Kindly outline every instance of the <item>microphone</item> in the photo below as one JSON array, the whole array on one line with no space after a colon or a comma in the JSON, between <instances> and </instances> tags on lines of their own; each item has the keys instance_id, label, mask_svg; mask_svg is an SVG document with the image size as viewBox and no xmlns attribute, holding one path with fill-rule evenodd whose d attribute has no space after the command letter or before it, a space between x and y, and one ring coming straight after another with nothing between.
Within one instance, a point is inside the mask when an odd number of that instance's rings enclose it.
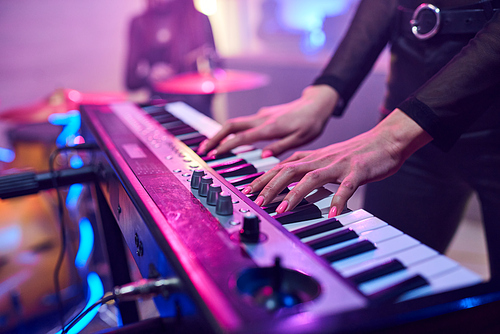
<instances>
[{"instance_id":1,"label":"microphone","mask_svg":"<svg viewBox=\"0 0 500 334\"><path fill-rule=\"evenodd\" d=\"M95 166L85 166L78 169L66 169L54 171L53 173L48 172L38 174L32 171L5 175L0 176L0 198L5 199L38 193L40 190L44 190L54 188L53 178L55 178L57 186L64 186L79 183L92 182L97 180L98 172L98 168Z\"/></svg>"}]
</instances>

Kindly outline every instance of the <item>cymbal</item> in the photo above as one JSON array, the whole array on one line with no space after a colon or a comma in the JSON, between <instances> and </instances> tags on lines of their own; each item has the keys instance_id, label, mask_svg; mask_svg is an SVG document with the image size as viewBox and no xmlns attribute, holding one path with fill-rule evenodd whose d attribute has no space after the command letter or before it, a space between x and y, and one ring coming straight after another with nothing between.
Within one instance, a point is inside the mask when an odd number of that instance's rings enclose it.
<instances>
[{"instance_id":1,"label":"cymbal","mask_svg":"<svg viewBox=\"0 0 500 334\"><path fill-rule=\"evenodd\" d=\"M238 91L249 90L265 86L269 83L269 76L262 74L253 72L234 70L216 69L207 73L192 72L180 74L161 82L154 84L154 87L157 92L175 94L207 94L231 92Z\"/></svg>"},{"instance_id":2,"label":"cymbal","mask_svg":"<svg viewBox=\"0 0 500 334\"><path fill-rule=\"evenodd\" d=\"M40 101L27 105L21 106L6 110L0 112L0 121L8 121L17 124L38 123L47 122L48 116L54 113L64 113L73 109L78 109L80 104L107 104L125 101L129 98L125 92L107 92L83 93L73 89L56 89L51 95Z\"/></svg>"},{"instance_id":3,"label":"cymbal","mask_svg":"<svg viewBox=\"0 0 500 334\"><path fill-rule=\"evenodd\" d=\"M119 91L113 92L80 92L73 89L67 92L67 97L72 101L79 104L84 104L105 105L113 103L122 102L128 100L128 93Z\"/></svg>"}]
</instances>

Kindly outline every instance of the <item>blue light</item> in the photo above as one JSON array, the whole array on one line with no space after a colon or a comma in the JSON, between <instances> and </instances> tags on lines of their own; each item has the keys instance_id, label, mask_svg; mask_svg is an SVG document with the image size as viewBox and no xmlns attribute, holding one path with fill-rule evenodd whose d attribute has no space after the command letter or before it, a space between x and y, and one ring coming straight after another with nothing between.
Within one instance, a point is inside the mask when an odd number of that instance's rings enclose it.
<instances>
[{"instance_id":1,"label":"blue light","mask_svg":"<svg viewBox=\"0 0 500 334\"><path fill-rule=\"evenodd\" d=\"M0 229L0 252L7 252L17 248L21 246L22 240L22 230L20 225L13 225L5 227Z\"/></svg>"},{"instance_id":2,"label":"blue light","mask_svg":"<svg viewBox=\"0 0 500 334\"><path fill-rule=\"evenodd\" d=\"M279 3L280 13L280 20L283 24L283 28L293 33L302 32L303 36L301 40L301 49L303 53L308 54L316 53L322 49L326 42L326 36L323 30L323 24L326 17L332 17L341 15L346 13L350 7L356 0L311 0L307 1L299 0L277 0Z\"/></svg>"},{"instance_id":3,"label":"blue light","mask_svg":"<svg viewBox=\"0 0 500 334\"><path fill-rule=\"evenodd\" d=\"M322 29L316 29L312 31L302 39L301 44L301 51L305 54L313 54L319 51L323 48L324 45L326 40L326 36Z\"/></svg>"},{"instance_id":4,"label":"blue light","mask_svg":"<svg viewBox=\"0 0 500 334\"><path fill-rule=\"evenodd\" d=\"M94 272L92 272L87 275L87 280L89 292L88 291L89 296L87 304L82 312L84 311L103 297L104 293L104 288L101 280L99 276ZM66 333L70 334L74 334L78 333L88 325L96 315L98 311L99 307L96 307L91 311L76 324ZM62 330L56 333L58 334L62 333Z\"/></svg>"},{"instance_id":5,"label":"blue light","mask_svg":"<svg viewBox=\"0 0 500 334\"><path fill-rule=\"evenodd\" d=\"M467 309L472 308L476 306L481 305L481 299L479 298L469 297L471 298L466 298L461 300L460 303L460 307L464 309Z\"/></svg>"},{"instance_id":6,"label":"blue light","mask_svg":"<svg viewBox=\"0 0 500 334\"><path fill-rule=\"evenodd\" d=\"M283 303L285 307L291 307L295 305L296 304L295 299L291 296L290 295L286 295L283 299Z\"/></svg>"},{"instance_id":7,"label":"blue light","mask_svg":"<svg viewBox=\"0 0 500 334\"><path fill-rule=\"evenodd\" d=\"M73 155L70 159L70 166L75 169L81 168L84 164L83 161L80 156L76 155Z\"/></svg>"},{"instance_id":8,"label":"blue light","mask_svg":"<svg viewBox=\"0 0 500 334\"><path fill-rule=\"evenodd\" d=\"M324 31L320 29L316 29L311 32L309 36L309 40L312 47L321 47L325 44L326 38Z\"/></svg>"},{"instance_id":9,"label":"blue light","mask_svg":"<svg viewBox=\"0 0 500 334\"><path fill-rule=\"evenodd\" d=\"M0 147L0 161L9 163L13 161L15 158L15 152L9 149Z\"/></svg>"},{"instance_id":10,"label":"blue light","mask_svg":"<svg viewBox=\"0 0 500 334\"><path fill-rule=\"evenodd\" d=\"M335 16L340 15L346 12L350 5L355 0L311 0L307 1L299 0L280 0L280 7L283 8L282 17L283 21L289 28L309 31L321 27L326 16Z\"/></svg>"},{"instance_id":11,"label":"blue light","mask_svg":"<svg viewBox=\"0 0 500 334\"><path fill-rule=\"evenodd\" d=\"M83 185L81 184L72 184L69 188L66 199L66 205L68 209L72 209L76 208L79 198L83 190Z\"/></svg>"},{"instance_id":12,"label":"blue light","mask_svg":"<svg viewBox=\"0 0 500 334\"><path fill-rule=\"evenodd\" d=\"M75 264L77 268L83 268L86 264L92 252L94 243L94 233L92 225L88 219L84 217L80 219L79 225L80 235L80 239L79 248L75 260Z\"/></svg>"},{"instance_id":13,"label":"blue light","mask_svg":"<svg viewBox=\"0 0 500 334\"><path fill-rule=\"evenodd\" d=\"M58 125L62 125L63 129L62 131L56 140L56 144L60 147L67 146L65 145L73 146L74 144L72 139L76 137L81 125L81 119L80 114L78 110L71 110L65 113L57 113L49 115L48 120L51 124Z\"/></svg>"}]
</instances>

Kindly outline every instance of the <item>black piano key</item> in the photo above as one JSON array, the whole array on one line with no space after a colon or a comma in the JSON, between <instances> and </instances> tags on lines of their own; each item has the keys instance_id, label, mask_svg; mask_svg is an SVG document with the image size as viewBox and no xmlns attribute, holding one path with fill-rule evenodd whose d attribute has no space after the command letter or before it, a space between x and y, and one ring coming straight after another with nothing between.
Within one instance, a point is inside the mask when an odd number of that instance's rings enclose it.
<instances>
[{"instance_id":1,"label":"black piano key","mask_svg":"<svg viewBox=\"0 0 500 334\"><path fill-rule=\"evenodd\" d=\"M167 123L171 123L179 120L178 118L170 114L168 114L162 113L164 114L159 114L152 117L160 123L160 124Z\"/></svg>"},{"instance_id":2,"label":"black piano key","mask_svg":"<svg viewBox=\"0 0 500 334\"><path fill-rule=\"evenodd\" d=\"M363 240L356 243L342 248L323 255L321 256L329 262L333 262L337 261L353 256L376 249L374 244L368 240Z\"/></svg>"},{"instance_id":3,"label":"black piano key","mask_svg":"<svg viewBox=\"0 0 500 334\"><path fill-rule=\"evenodd\" d=\"M239 176L257 173L257 169L251 164L250 163L246 163L246 164L241 165L221 170L218 171L218 174L225 178L230 177Z\"/></svg>"},{"instance_id":4,"label":"black piano key","mask_svg":"<svg viewBox=\"0 0 500 334\"><path fill-rule=\"evenodd\" d=\"M204 156L202 159L206 162L210 162L226 158L232 157L236 157L237 156L233 153L231 152L227 152L225 153L220 155L208 157L209 156Z\"/></svg>"},{"instance_id":5,"label":"black piano key","mask_svg":"<svg viewBox=\"0 0 500 334\"><path fill-rule=\"evenodd\" d=\"M174 116L173 115L165 110L163 106L149 106L142 109L151 116L154 117L162 115Z\"/></svg>"},{"instance_id":6,"label":"black piano key","mask_svg":"<svg viewBox=\"0 0 500 334\"><path fill-rule=\"evenodd\" d=\"M260 172L258 173L251 174L249 175L243 176L239 178L234 179L228 182L235 186L235 187L251 183L253 181L257 178L264 174L264 172Z\"/></svg>"},{"instance_id":7,"label":"black piano key","mask_svg":"<svg viewBox=\"0 0 500 334\"><path fill-rule=\"evenodd\" d=\"M273 202L275 203L271 203L264 207L262 207L263 210L269 213L275 212L276 208L280 205L281 202ZM300 208L302 206L309 204L308 200L302 199L300 203L296 206L296 208Z\"/></svg>"},{"instance_id":8,"label":"black piano key","mask_svg":"<svg viewBox=\"0 0 500 334\"><path fill-rule=\"evenodd\" d=\"M239 158L237 159L230 160L217 164L211 165L210 167L214 170L220 170L229 168L237 166L244 164L248 163L247 162L246 160Z\"/></svg>"},{"instance_id":9,"label":"black piano key","mask_svg":"<svg viewBox=\"0 0 500 334\"><path fill-rule=\"evenodd\" d=\"M177 128L178 127L182 127L186 125L184 122L180 121L177 121L173 122L160 124L163 125L161 126L168 130Z\"/></svg>"},{"instance_id":10,"label":"black piano key","mask_svg":"<svg viewBox=\"0 0 500 334\"><path fill-rule=\"evenodd\" d=\"M305 243L313 249L316 250L346 241L358 238L358 234L354 231L350 229L345 229L317 239Z\"/></svg>"},{"instance_id":11,"label":"black piano key","mask_svg":"<svg viewBox=\"0 0 500 334\"><path fill-rule=\"evenodd\" d=\"M202 142L207 139L207 137L203 135L200 135L195 137L183 140L181 141L188 146L196 146L200 144Z\"/></svg>"},{"instance_id":12,"label":"black piano key","mask_svg":"<svg viewBox=\"0 0 500 334\"><path fill-rule=\"evenodd\" d=\"M298 208L297 207L290 211L275 215L274 218L283 225L297 222L302 221L314 219L318 219L322 217L322 212L317 206L311 203Z\"/></svg>"},{"instance_id":13,"label":"black piano key","mask_svg":"<svg viewBox=\"0 0 500 334\"><path fill-rule=\"evenodd\" d=\"M247 197L252 201L255 201L260 194L261 193L254 193ZM290 190L287 188L283 189L278 195L282 195L287 194ZM241 186L243 187L237 189L241 190L240 191L244 189L245 187Z\"/></svg>"},{"instance_id":14,"label":"black piano key","mask_svg":"<svg viewBox=\"0 0 500 334\"><path fill-rule=\"evenodd\" d=\"M173 128L167 130L173 135L176 136L185 134L189 133L198 132L197 130L192 127L188 125L184 125Z\"/></svg>"},{"instance_id":15,"label":"black piano key","mask_svg":"<svg viewBox=\"0 0 500 334\"><path fill-rule=\"evenodd\" d=\"M420 275L416 275L412 277L397 284L375 293L369 296L369 299L374 303L382 303L393 302L402 295L407 292L430 284L425 278Z\"/></svg>"},{"instance_id":16,"label":"black piano key","mask_svg":"<svg viewBox=\"0 0 500 334\"><path fill-rule=\"evenodd\" d=\"M254 193L252 194L248 196L247 196L251 201L255 201L260 194L261 193ZM241 191L242 191L245 187L246 186L242 186L237 189Z\"/></svg>"},{"instance_id":17,"label":"black piano key","mask_svg":"<svg viewBox=\"0 0 500 334\"><path fill-rule=\"evenodd\" d=\"M303 238L315 235L343 227L339 220L335 218L330 218L320 223L308 226L298 229L292 232L294 234L299 238Z\"/></svg>"},{"instance_id":18,"label":"black piano key","mask_svg":"<svg viewBox=\"0 0 500 334\"><path fill-rule=\"evenodd\" d=\"M367 281L381 277L391 273L406 269L406 267L400 261L396 259L392 259L392 260L354 275L346 278L358 285Z\"/></svg>"}]
</instances>

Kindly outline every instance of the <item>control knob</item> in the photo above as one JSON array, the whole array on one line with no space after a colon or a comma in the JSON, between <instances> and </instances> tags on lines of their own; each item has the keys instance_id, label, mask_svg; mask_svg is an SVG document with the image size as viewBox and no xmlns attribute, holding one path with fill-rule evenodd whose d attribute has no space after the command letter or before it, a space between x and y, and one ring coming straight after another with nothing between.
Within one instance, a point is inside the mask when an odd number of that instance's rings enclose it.
<instances>
[{"instance_id":1,"label":"control knob","mask_svg":"<svg viewBox=\"0 0 500 334\"><path fill-rule=\"evenodd\" d=\"M191 187L194 189L198 189L201 182L201 178L205 175L205 173L202 169L198 169L194 171L191 178Z\"/></svg>"},{"instance_id":2,"label":"control knob","mask_svg":"<svg viewBox=\"0 0 500 334\"><path fill-rule=\"evenodd\" d=\"M218 196L219 194L222 190L220 185L216 184L210 184L209 187L207 198L207 204L213 206L215 206L217 203Z\"/></svg>"},{"instance_id":3,"label":"control knob","mask_svg":"<svg viewBox=\"0 0 500 334\"><path fill-rule=\"evenodd\" d=\"M233 206L231 196L228 192L224 192L219 193L217 200L216 207L216 214L223 215L223 216L232 215L233 213Z\"/></svg>"},{"instance_id":4,"label":"control knob","mask_svg":"<svg viewBox=\"0 0 500 334\"><path fill-rule=\"evenodd\" d=\"M249 212L244 215L243 220L243 226L240 232L240 241L247 243L258 243L260 238L260 221L259 217L255 214Z\"/></svg>"},{"instance_id":5,"label":"control knob","mask_svg":"<svg viewBox=\"0 0 500 334\"><path fill-rule=\"evenodd\" d=\"M206 197L207 197L209 189L209 187L213 182L213 178L210 176L203 176L201 179L201 180L198 191L199 195L199 196Z\"/></svg>"}]
</instances>

